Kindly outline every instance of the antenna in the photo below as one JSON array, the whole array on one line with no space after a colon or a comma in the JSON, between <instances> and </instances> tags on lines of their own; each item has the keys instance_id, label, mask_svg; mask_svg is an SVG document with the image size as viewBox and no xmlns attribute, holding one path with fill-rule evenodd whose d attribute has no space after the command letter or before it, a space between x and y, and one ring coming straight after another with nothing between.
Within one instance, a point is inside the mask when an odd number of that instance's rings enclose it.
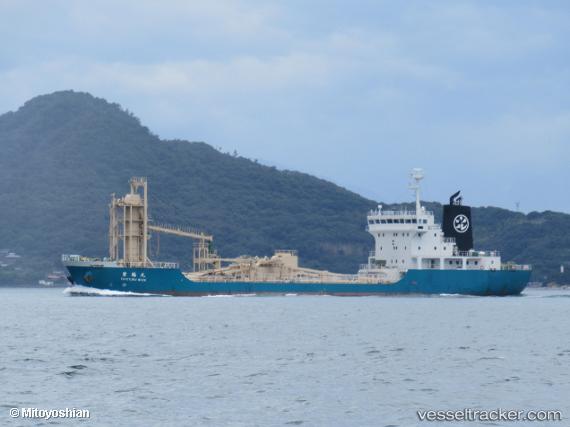
<instances>
[{"instance_id":1,"label":"antenna","mask_svg":"<svg viewBox=\"0 0 570 427\"><path fill-rule=\"evenodd\" d=\"M420 181L424 178L424 174L423 169L419 168L413 168L410 174L413 181L410 185L410 189L415 190L416 206L416 216L418 216L421 210L420 197Z\"/></svg>"}]
</instances>

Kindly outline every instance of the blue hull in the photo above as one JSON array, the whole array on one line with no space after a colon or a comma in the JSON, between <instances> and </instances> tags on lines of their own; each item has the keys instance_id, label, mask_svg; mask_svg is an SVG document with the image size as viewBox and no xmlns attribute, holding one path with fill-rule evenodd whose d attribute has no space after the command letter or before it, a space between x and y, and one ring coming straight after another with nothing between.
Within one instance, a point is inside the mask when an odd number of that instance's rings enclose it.
<instances>
[{"instance_id":1,"label":"blue hull","mask_svg":"<svg viewBox=\"0 0 570 427\"><path fill-rule=\"evenodd\" d=\"M409 270L401 280L392 284L319 283L249 282L193 282L184 277L179 269L103 267L89 266L67 266L74 284L100 289L129 292L191 296L245 294L306 294L352 296L398 294L457 294L487 296L519 295L529 282L530 271L512 270L489 271L485 270Z\"/></svg>"}]
</instances>

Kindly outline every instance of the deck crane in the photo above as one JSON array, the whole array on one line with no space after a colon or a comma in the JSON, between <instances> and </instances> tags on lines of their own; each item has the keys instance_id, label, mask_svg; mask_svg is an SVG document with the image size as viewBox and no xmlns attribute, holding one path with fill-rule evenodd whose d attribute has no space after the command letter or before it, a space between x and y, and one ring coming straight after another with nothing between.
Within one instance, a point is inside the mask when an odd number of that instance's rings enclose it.
<instances>
[{"instance_id":1,"label":"deck crane","mask_svg":"<svg viewBox=\"0 0 570 427\"><path fill-rule=\"evenodd\" d=\"M193 267L194 271L201 271L205 270L211 265L218 266L221 261L216 252L211 250L211 245L213 241L213 236L204 233L200 231L182 227L164 224L157 224L153 225L148 225L148 229L151 231L179 236L193 239L197 241L193 247Z\"/></svg>"}]
</instances>

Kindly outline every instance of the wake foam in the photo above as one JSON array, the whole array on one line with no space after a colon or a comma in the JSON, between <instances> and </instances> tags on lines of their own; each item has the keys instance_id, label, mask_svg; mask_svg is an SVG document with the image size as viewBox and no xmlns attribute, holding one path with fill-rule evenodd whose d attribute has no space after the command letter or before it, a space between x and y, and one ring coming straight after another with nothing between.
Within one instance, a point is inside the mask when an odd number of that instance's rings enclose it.
<instances>
[{"instance_id":1,"label":"wake foam","mask_svg":"<svg viewBox=\"0 0 570 427\"><path fill-rule=\"evenodd\" d=\"M145 293L141 293L126 291L105 290L78 285L73 285L75 286L68 287L62 292L66 295L73 296L97 296L130 297L152 297L169 296L167 295Z\"/></svg>"},{"instance_id":2,"label":"wake foam","mask_svg":"<svg viewBox=\"0 0 570 427\"><path fill-rule=\"evenodd\" d=\"M230 294L215 294L213 295L202 295L203 298L232 298L237 296L238 295Z\"/></svg>"},{"instance_id":3,"label":"wake foam","mask_svg":"<svg viewBox=\"0 0 570 427\"><path fill-rule=\"evenodd\" d=\"M472 295L455 293L449 294L451 293L441 293L436 295L440 297L455 298L477 298L480 296L474 295Z\"/></svg>"}]
</instances>

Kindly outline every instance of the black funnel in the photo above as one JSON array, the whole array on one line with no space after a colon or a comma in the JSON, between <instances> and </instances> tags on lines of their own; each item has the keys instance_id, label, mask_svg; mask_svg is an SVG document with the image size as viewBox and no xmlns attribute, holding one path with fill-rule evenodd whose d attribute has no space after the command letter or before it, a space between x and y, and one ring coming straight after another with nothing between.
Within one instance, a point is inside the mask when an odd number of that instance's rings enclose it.
<instances>
[{"instance_id":1,"label":"black funnel","mask_svg":"<svg viewBox=\"0 0 570 427\"><path fill-rule=\"evenodd\" d=\"M460 190L451 196L449 204L443 206L443 231L445 237L451 237L455 238L457 246L460 251L467 251L473 248L473 235L472 230L471 207L462 205L462 197L459 196Z\"/></svg>"}]
</instances>

